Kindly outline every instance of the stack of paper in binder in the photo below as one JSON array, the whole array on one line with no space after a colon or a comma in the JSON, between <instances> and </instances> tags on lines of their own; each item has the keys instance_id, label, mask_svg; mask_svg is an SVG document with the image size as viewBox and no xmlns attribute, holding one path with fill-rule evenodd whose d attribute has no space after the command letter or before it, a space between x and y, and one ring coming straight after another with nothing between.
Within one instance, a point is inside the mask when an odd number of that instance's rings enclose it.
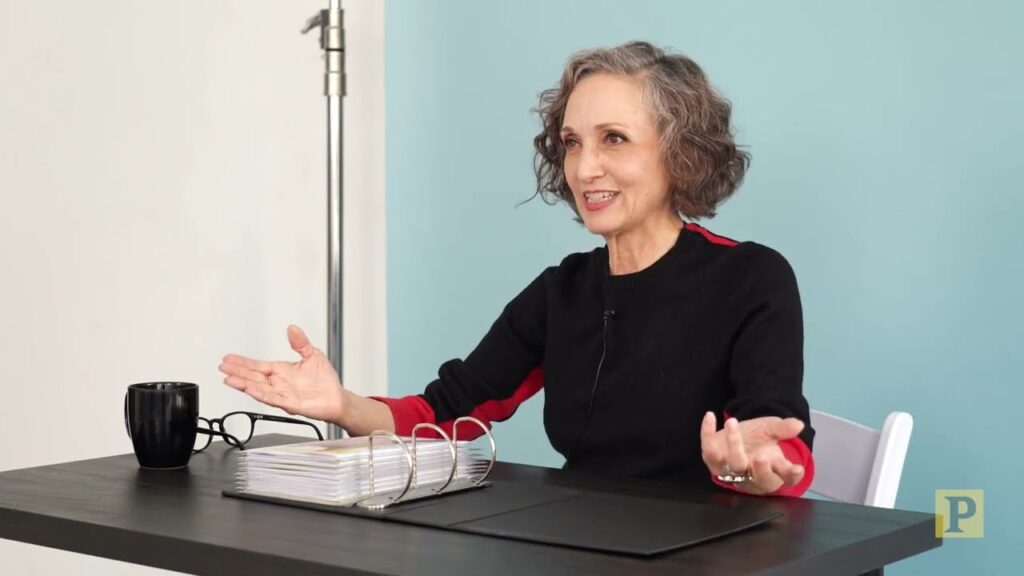
<instances>
[{"instance_id":1,"label":"stack of paper in binder","mask_svg":"<svg viewBox=\"0 0 1024 576\"><path fill-rule=\"evenodd\" d=\"M411 479L411 491L420 493L442 487L450 478L453 465L450 443L442 440L417 439L415 453L415 475L409 467L409 458L402 446L377 437L373 447L373 489L370 483L371 469L368 437L321 441L246 450L240 453L235 489L239 492L326 504L347 506L376 495L398 495ZM457 442L457 469L451 485L463 484L480 475L488 466L489 460L480 457L480 451L467 442ZM406 438L406 447L411 448L411 439Z\"/></svg>"}]
</instances>

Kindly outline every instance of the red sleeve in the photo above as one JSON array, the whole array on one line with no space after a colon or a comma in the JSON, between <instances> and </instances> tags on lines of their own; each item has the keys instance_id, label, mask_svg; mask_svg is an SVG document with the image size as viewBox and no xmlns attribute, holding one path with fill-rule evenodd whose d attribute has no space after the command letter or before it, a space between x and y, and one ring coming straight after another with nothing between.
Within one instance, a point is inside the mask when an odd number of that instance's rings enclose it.
<instances>
[{"instance_id":1,"label":"red sleeve","mask_svg":"<svg viewBox=\"0 0 1024 576\"><path fill-rule=\"evenodd\" d=\"M436 424L434 411L422 396L416 395L410 395L400 398L370 396L371 398L387 405L391 411L395 426L395 433L400 436L411 436L412 428L418 423L429 423Z\"/></svg>"},{"instance_id":2,"label":"red sleeve","mask_svg":"<svg viewBox=\"0 0 1024 576\"><path fill-rule=\"evenodd\" d=\"M454 419L437 423L435 413L428 402L420 395L411 395L400 398L370 397L373 399L385 403L391 410L395 425L395 433L401 436L411 436L413 427L420 423L435 423L451 437ZM531 397L543 387L544 381L543 367L537 367L530 373L509 398L502 400L488 400L476 406L468 415L478 419L490 428L493 422L502 421L512 416L520 404ZM484 433L478 427L471 425L466 427L460 426L461 439L473 439ZM430 430L425 430L422 437L437 437L436 433Z\"/></svg>"}]
</instances>

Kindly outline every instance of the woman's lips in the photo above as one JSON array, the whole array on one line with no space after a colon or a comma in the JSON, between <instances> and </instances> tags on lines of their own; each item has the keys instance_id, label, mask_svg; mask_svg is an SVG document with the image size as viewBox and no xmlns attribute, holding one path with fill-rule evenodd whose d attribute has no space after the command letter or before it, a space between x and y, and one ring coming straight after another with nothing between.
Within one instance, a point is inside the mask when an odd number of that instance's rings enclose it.
<instances>
[{"instance_id":1,"label":"woman's lips","mask_svg":"<svg viewBox=\"0 0 1024 576\"><path fill-rule=\"evenodd\" d=\"M620 192L613 192L609 191L607 192L584 193L584 208L588 211L593 212L603 210L616 201Z\"/></svg>"}]
</instances>

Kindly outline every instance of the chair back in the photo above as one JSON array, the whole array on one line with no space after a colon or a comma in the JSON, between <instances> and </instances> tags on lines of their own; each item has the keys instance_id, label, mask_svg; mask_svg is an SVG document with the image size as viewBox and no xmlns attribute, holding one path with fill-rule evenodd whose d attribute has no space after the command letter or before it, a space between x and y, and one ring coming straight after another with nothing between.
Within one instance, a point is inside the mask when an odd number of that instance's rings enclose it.
<instances>
[{"instance_id":1,"label":"chair back","mask_svg":"<svg viewBox=\"0 0 1024 576\"><path fill-rule=\"evenodd\" d=\"M811 410L810 417L815 433L813 454L815 466L815 478L809 490L836 500L886 508L894 508L906 454L913 426L913 417L907 412L891 412L880 431L828 413Z\"/></svg>"}]
</instances>

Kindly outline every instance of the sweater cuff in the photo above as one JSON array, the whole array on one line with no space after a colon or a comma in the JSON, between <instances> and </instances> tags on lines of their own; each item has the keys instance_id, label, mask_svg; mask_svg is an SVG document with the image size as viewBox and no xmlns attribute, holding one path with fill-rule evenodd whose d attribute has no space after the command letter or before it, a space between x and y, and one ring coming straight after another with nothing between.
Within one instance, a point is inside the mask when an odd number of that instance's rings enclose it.
<instances>
[{"instance_id":1,"label":"sweater cuff","mask_svg":"<svg viewBox=\"0 0 1024 576\"><path fill-rule=\"evenodd\" d=\"M800 481L795 485L791 486L783 484L780 488L766 495L781 496L801 496L808 490L814 479L815 471L813 455L803 440L798 437L779 441L778 444L783 454L791 463L803 466L804 474Z\"/></svg>"},{"instance_id":2,"label":"sweater cuff","mask_svg":"<svg viewBox=\"0 0 1024 576\"><path fill-rule=\"evenodd\" d=\"M411 395L400 398L370 396L371 399L384 403L391 410L395 427L395 433L400 436L410 436L414 427L420 423L435 423L435 414L433 410L423 397L418 395ZM425 437L437 435L430 430L431 434L423 433Z\"/></svg>"}]
</instances>

